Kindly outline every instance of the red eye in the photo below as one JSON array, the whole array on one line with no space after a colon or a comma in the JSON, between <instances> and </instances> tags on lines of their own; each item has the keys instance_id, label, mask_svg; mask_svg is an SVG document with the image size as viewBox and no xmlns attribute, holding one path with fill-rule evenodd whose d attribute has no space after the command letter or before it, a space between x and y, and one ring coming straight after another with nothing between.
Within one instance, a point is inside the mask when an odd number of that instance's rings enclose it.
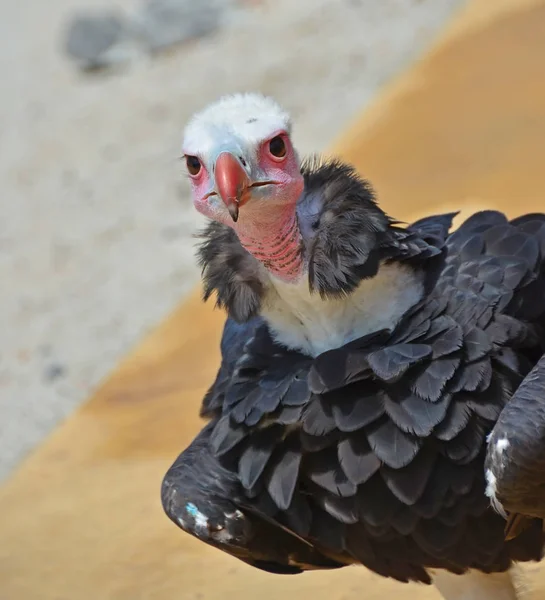
<instances>
[{"instance_id":1,"label":"red eye","mask_svg":"<svg viewBox=\"0 0 545 600\"><path fill-rule=\"evenodd\" d=\"M200 160L195 156L186 155L185 160L186 158L186 164L188 172L192 176L197 176L201 170L202 166Z\"/></svg>"},{"instance_id":2,"label":"red eye","mask_svg":"<svg viewBox=\"0 0 545 600\"><path fill-rule=\"evenodd\" d=\"M282 136L276 136L269 141L269 153L276 158L284 158L287 152L286 144Z\"/></svg>"}]
</instances>

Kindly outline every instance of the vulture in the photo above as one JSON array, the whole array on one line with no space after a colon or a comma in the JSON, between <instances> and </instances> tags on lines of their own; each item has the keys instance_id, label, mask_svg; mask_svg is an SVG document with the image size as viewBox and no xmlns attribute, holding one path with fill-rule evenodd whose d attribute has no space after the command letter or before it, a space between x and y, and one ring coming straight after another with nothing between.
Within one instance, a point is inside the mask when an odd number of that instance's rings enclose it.
<instances>
[{"instance_id":1,"label":"vulture","mask_svg":"<svg viewBox=\"0 0 545 600\"><path fill-rule=\"evenodd\" d=\"M194 443L178 457L163 479L162 500L167 515L183 530L253 565L279 574L357 564L397 581L434 584L447 600L467 598L516 599L511 573L513 563L541 560L545 539L541 513L531 513L517 534L506 539L504 515L493 507L503 501L510 508L502 482L524 472L527 449L515 434L535 436L514 413L499 421L512 396L520 412L540 402L531 372L545 352L545 214L530 214L511 220L498 211L479 211L451 232L454 213L431 216L408 225L392 219L378 205L371 185L350 166L338 160L313 158L301 161L291 141L291 118L273 99L250 92L223 97L194 116L185 128L183 151L195 208L209 219L198 249L205 299L215 296L217 306L228 312L221 343L222 360L216 378L204 398L200 412L209 422ZM504 480L485 464L487 450L503 448L503 459L519 461L512 472L507 462ZM487 441L496 424L507 429L507 442ZM491 498L495 475L497 499Z\"/></svg>"}]
</instances>

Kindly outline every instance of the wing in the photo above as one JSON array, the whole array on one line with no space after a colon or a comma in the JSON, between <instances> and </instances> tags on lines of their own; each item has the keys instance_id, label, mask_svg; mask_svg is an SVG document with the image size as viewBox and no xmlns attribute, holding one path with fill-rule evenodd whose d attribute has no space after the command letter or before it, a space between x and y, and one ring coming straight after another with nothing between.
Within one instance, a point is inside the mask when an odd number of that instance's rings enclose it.
<instances>
[{"instance_id":1,"label":"wing","mask_svg":"<svg viewBox=\"0 0 545 600\"><path fill-rule=\"evenodd\" d=\"M238 475L248 497L271 500L277 508L274 518L314 544L349 555L377 573L398 579L430 582L426 568L435 567L461 572L469 567L487 571L506 570L512 561L539 560L544 537L539 523L506 544L503 519L491 509L485 495L484 464L485 439L508 400L541 355L545 317L545 218L533 215L509 223L501 213L485 212L473 216L448 238L440 267L430 272L429 293L393 331L382 331L312 359L275 346L262 325L239 361L225 395L223 414L211 435L213 452ZM433 226L432 219L414 225L415 230Z\"/></svg>"},{"instance_id":2,"label":"wing","mask_svg":"<svg viewBox=\"0 0 545 600\"><path fill-rule=\"evenodd\" d=\"M166 514L178 527L204 542L225 552L254 567L276 574L295 574L311 569L329 569L342 567L346 564L322 554L316 547L275 522L268 514L276 510L273 504L262 502L251 503L244 495L242 487L234 473L222 467L210 451L209 438L214 426L213 422L206 425L187 449L183 451L167 472L162 482L161 499Z\"/></svg>"},{"instance_id":3,"label":"wing","mask_svg":"<svg viewBox=\"0 0 545 600\"><path fill-rule=\"evenodd\" d=\"M530 523L523 516L545 518L545 355L527 376L501 413L490 435L485 464L488 483L487 493L491 496L493 502L501 512L508 511L510 515L507 531L509 537L514 537Z\"/></svg>"}]
</instances>

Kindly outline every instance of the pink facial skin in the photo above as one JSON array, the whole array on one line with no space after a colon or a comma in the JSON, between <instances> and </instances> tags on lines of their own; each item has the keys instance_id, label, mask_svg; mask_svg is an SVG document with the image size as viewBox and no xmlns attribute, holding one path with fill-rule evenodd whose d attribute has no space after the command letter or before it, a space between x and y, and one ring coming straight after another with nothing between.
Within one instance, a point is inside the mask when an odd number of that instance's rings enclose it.
<instances>
[{"instance_id":1,"label":"pink facial skin","mask_svg":"<svg viewBox=\"0 0 545 600\"><path fill-rule=\"evenodd\" d=\"M238 159L232 154L223 151L217 158L212 178L201 157L199 171L190 175L195 208L203 215L233 228L239 237L241 244L275 276L286 281L294 281L300 276L303 265L300 247L300 235L296 214L296 205L304 186L298 159L286 131L277 131L258 146L255 159L257 168L250 171L260 173L258 181L252 181ZM279 136L284 140L285 154L280 157L271 154L270 141Z\"/></svg>"}]
</instances>

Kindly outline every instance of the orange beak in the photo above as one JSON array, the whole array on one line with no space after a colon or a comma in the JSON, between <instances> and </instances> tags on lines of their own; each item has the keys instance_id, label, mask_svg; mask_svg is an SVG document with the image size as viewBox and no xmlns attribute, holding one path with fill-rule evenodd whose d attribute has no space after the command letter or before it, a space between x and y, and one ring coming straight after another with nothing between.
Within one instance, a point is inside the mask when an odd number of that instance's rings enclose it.
<instances>
[{"instance_id":1,"label":"orange beak","mask_svg":"<svg viewBox=\"0 0 545 600\"><path fill-rule=\"evenodd\" d=\"M235 223L238 219L239 209L247 199L248 195L245 192L251 184L251 182L246 172L237 158L229 152L222 152L216 160L214 173L217 189L231 216Z\"/></svg>"}]
</instances>

